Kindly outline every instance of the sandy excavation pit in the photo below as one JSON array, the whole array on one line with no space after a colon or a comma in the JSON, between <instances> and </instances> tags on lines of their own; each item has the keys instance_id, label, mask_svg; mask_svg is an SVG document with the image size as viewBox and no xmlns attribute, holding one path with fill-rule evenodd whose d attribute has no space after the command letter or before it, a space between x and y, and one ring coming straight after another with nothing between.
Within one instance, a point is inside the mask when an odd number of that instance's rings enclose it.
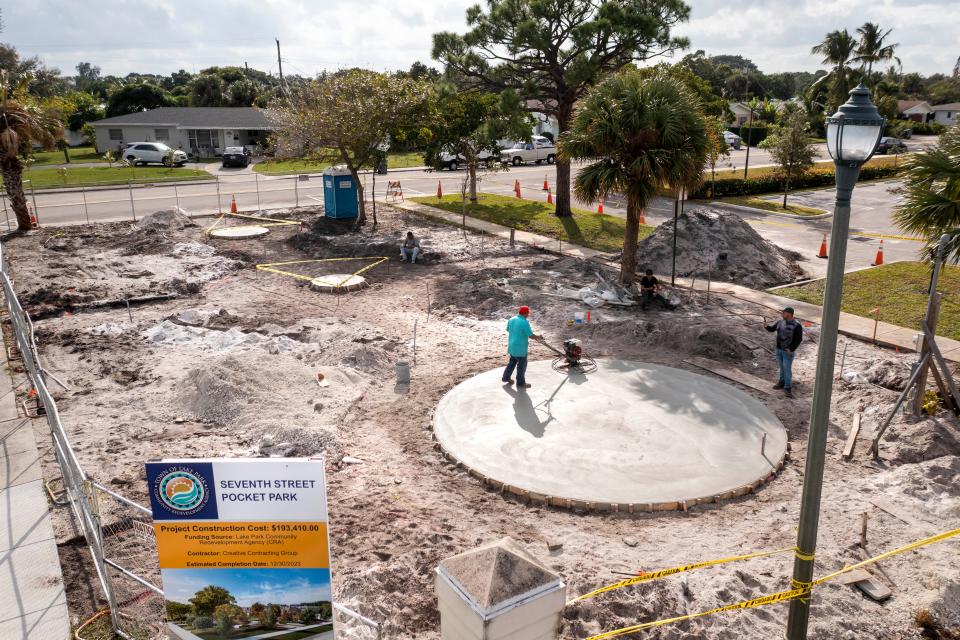
<instances>
[{"instance_id":1,"label":"sandy excavation pit","mask_svg":"<svg viewBox=\"0 0 960 640\"><path fill-rule=\"evenodd\" d=\"M567 326L584 304L555 296L557 285L574 289L595 284L594 266L486 238L482 254L478 237L380 206L380 228L356 234L305 211L281 215L306 221L303 232L279 227L261 239L217 241L202 233L213 219L192 222L168 214L143 225L117 224L43 230L5 243L21 298L34 316L45 365L71 389L54 388L61 414L81 461L94 479L131 499L146 503L142 461L161 456L309 455L324 451L328 463L334 588L337 599L385 625L385 638L439 638L432 572L442 559L508 535L563 576L571 597L617 580L620 574L794 545L816 345L805 341L795 361L796 400L737 387L765 407L782 423L792 450L788 465L756 494L669 513L594 513L542 506L490 488L439 452L430 429L435 407L456 384L504 365L504 322L521 303L533 307L533 327L555 345L576 336L589 354L693 370L682 360L699 355L773 382L775 364L760 316L774 313L715 291L710 301L679 291L683 305L674 312L607 307L593 309L590 324ZM945 412L926 420L896 417L881 448L881 460L873 463L863 434L852 463L838 460L853 413L862 405L867 433L897 397L910 357L851 341L845 367L863 372L869 383L836 383L818 553L818 575L863 558L857 546L861 512L869 512L869 552L880 552L960 523L960 428ZM912 617L925 608L943 625L960 625L960 572L955 541L882 562L895 597L880 606L849 587L826 585L815 595L810 638L921 639ZM789 587L790 556L771 556L625 589L568 608L560 637L569 640L643 621L703 610ZM254 264L342 257L393 256L407 229L426 239L431 254L424 265L383 264L364 274L370 287L338 297L311 291L308 282L255 270ZM645 637L677 640L782 637L787 607L781 605L708 617L649 633ZM66 509L56 508L55 519L72 618L78 623L103 606L85 550L78 543ZM417 352L409 389L397 389L393 367L399 359L412 362L413 323L417 323ZM871 504L882 499L910 518L909 523ZM43 460L46 479L59 475L49 452ZM535 360L551 355L534 346Z\"/></svg>"}]
</instances>

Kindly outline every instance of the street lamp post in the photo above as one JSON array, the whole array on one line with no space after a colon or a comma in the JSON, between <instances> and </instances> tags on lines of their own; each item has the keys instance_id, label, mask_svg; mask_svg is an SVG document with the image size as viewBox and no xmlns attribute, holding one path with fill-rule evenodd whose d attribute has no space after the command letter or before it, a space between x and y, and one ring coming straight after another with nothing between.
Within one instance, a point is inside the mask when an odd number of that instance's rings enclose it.
<instances>
[{"instance_id":1,"label":"street lamp post","mask_svg":"<svg viewBox=\"0 0 960 640\"><path fill-rule=\"evenodd\" d=\"M829 422L838 329L849 226L851 196L861 167L874 153L883 129L884 121L870 99L869 91L862 83L850 92L850 98L827 122L827 148L835 163L836 179L836 200L831 232L830 249L821 322L821 330L809 429L807 452L793 580L793 588L812 588L813 573L822 487L827 433ZM788 640L806 640L807 634L811 593L790 601L787 636Z\"/></svg>"}]
</instances>

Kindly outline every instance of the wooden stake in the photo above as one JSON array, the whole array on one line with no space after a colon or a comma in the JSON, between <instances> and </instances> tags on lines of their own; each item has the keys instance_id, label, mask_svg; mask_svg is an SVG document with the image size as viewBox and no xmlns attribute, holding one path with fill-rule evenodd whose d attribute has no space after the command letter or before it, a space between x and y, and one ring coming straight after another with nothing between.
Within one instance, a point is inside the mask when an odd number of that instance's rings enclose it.
<instances>
[{"instance_id":1,"label":"wooden stake","mask_svg":"<svg viewBox=\"0 0 960 640\"><path fill-rule=\"evenodd\" d=\"M866 549L867 543L867 525L869 517L868 512L863 512L862 517L860 537L860 547Z\"/></svg>"}]
</instances>

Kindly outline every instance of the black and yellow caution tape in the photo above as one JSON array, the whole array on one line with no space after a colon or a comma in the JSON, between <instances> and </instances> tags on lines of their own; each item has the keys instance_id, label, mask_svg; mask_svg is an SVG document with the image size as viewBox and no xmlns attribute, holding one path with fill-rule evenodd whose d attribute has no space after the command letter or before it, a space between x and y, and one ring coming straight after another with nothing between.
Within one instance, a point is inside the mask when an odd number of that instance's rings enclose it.
<instances>
[{"instance_id":1,"label":"black and yellow caution tape","mask_svg":"<svg viewBox=\"0 0 960 640\"><path fill-rule=\"evenodd\" d=\"M834 579L844 574L878 562L887 558L956 537L960 535L959 528L913 542L846 567L808 583L794 582L791 589L697 613L642 623L592 636L586 640L606 640L657 627L728 611L758 607L782 602L809 595L814 587ZM769 555L775 552L761 552Z\"/></svg>"},{"instance_id":2,"label":"black and yellow caution tape","mask_svg":"<svg viewBox=\"0 0 960 640\"><path fill-rule=\"evenodd\" d=\"M704 561L651 572L645 572L610 585L603 587L582 595L568 602L568 606L577 602L591 598L601 594L641 583L660 579L669 576L702 568L761 557L796 551L796 547L789 547L777 550L757 552L713 560Z\"/></svg>"},{"instance_id":3,"label":"black and yellow caution tape","mask_svg":"<svg viewBox=\"0 0 960 640\"><path fill-rule=\"evenodd\" d=\"M279 267L297 265L327 263L334 262L367 261L373 260L373 262L350 274L335 287L341 286L355 276L359 276L371 269L390 260L386 257L374 257L355 257L320 259L289 261L285 262L257 264L256 269L308 281L315 280L318 276L314 275L306 275L276 268Z\"/></svg>"}]
</instances>

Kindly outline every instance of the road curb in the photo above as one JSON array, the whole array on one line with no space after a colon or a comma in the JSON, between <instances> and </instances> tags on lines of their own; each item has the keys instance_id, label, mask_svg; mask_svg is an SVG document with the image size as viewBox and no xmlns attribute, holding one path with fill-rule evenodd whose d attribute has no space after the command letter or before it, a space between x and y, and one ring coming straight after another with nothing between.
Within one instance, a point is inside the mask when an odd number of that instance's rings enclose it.
<instances>
[{"instance_id":1,"label":"road curb","mask_svg":"<svg viewBox=\"0 0 960 640\"><path fill-rule=\"evenodd\" d=\"M710 201L708 204L712 206L757 214L770 215L799 220L817 220L827 218L833 216L832 212L821 214L807 216L795 214L782 213L743 205L728 203L721 201Z\"/></svg>"}]
</instances>

